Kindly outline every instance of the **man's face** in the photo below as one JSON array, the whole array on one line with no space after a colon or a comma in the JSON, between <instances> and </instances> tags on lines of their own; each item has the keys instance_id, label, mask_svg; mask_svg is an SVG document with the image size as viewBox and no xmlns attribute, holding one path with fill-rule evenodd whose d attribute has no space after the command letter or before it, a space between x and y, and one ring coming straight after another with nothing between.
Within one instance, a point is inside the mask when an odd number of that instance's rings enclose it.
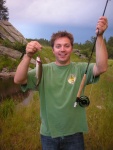
<instances>
[{"instance_id":1,"label":"man's face","mask_svg":"<svg viewBox=\"0 0 113 150\"><path fill-rule=\"evenodd\" d=\"M70 62L70 56L72 52L72 46L70 40L66 37L62 37L57 39L56 39L54 43L53 50L53 52L56 58L56 64L60 66L68 65Z\"/></svg>"}]
</instances>

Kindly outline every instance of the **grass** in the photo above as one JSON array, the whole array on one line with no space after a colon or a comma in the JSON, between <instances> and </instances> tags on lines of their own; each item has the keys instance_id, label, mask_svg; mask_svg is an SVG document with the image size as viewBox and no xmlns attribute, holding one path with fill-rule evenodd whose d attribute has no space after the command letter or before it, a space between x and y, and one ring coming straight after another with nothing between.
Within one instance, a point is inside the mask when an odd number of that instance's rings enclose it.
<instances>
[{"instance_id":1,"label":"grass","mask_svg":"<svg viewBox=\"0 0 113 150\"><path fill-rule=\"evenodd\" d=\"M11 72L9 71L14 71L15 70L17 65L18 65L19 61L19 60L14 61L7 56L2 56L1 54L0 59L0 70L1 72L3 68L7 68L7 71Z\"/></svg>"},{"instance_id":2,"label":"grass","mask_svg":"<svg viewBox=\"0 0 113 150\"><path fill-rule=\"evenodd\" d=\"M8 39L4 40L0 39L0 44L1 44L6 47L14 49L19 51L22 52L25 50L26 46L27 45L20 42L17 42L11 43Z\"/></svg>"},{"instance_id":3,"label":"grass","mask_svg":"<svg viewBox=\"0 0 113 150\"><path fill-rule=\"evenodd\" d=\"M87 111L87 118L88 122L89 130L88 134L85 134L85 138L86 150L96 150L94 149L101 150L112 150L113 146L113 91L112 93L113 85L113 76L112 78L113 70L113 61L109 61L109 66L108 70L105 74L101 75L99 82L92 87L92 84L86 88L85 94L88 95L90 94L91 87L92 89L92 92L90 96L90 100L91 102L90 106L86 109Z\"/></svg>"},{"instance_id":4,"label":"grass","mask_svg":"<svg viewBox=\"0 0 113 150\"><path fill-rule=\"evenodd\" d=\"M13 113L10 113L10 109L6 110L7 112L7 116L3 117L4 115L4 111L0 112L0 116L2 116L2 118L0 118L0 149L5 150L26 150L36 150L36 149L40 150L41 148L39 132L40 125L39 110L39 103L38 98L35 94L29 105L25 106L21 104L15 105L15 108L13 108ZM1 108L5 110L5 106L6 108L12 100L8 100L10 101L4 102L0 105L0 110ZM12 109L12 105L10 105L11 107ZM13 104L14 106L14 103Z\"/></svg>"}]
</instances>

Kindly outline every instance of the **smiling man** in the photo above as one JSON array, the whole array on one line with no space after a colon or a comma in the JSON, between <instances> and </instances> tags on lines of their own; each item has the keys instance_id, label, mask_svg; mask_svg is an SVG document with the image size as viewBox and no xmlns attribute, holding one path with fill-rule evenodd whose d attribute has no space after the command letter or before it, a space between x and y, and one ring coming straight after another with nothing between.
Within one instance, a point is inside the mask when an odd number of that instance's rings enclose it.
<instances>
[{"instance_id":1,"label":"smiling man","mask_svg":"<svg viewBox=\"0 0 113 150\"><path fill-rule=\"evenodd\" d=\"M42 65L42 77L40 82L37 88L36 68L28 72L28 68L32 57L39 49L40 51L42 47L37 41L32 41L28 43L26 49L26 53L18 67L14 78L14 82L22 85L22 90L24 91L29 89L38 90L40 97L40 106L41 126L40 130L42 146L43 150L84 150L84 142L83 133L88 131L86 116L85 109L78 104L75 109L74 104L75 100L79 87L87 66L87 63L75 62L71 62L70 57L72 52L74 39L72 34L65 31L60 31L53 34L51 38L51 42L52 50L55 56L56 60L57 61ZM108 25L106 17L101 17L98 21L96 28L96 33L99 32L96 43L96 63L91 63L88 68L85 86L89 84L94 83L99 79L99 75L103 73L107 70L107 59L108 59L106 47L103 38L103 34L106 29Z\"/></svg>"}]
</instances>

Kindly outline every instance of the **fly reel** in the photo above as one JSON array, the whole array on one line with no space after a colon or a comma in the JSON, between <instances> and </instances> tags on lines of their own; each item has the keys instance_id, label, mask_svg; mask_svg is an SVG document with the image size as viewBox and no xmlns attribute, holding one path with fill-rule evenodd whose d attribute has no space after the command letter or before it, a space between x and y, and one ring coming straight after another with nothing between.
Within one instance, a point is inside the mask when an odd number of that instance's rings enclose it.
<instances>
[{"instance_id":1,"label":"fly reel","mask_svg":"<svg viewBox=\"0 0 113 150\"><path fill-rule=\"evenodd\" d=\"M86 96L80 96L82 97L77 97L76 101L81 107L85 107L89 106L90 102L89 98Z\"/></svg>"}]
</instances>

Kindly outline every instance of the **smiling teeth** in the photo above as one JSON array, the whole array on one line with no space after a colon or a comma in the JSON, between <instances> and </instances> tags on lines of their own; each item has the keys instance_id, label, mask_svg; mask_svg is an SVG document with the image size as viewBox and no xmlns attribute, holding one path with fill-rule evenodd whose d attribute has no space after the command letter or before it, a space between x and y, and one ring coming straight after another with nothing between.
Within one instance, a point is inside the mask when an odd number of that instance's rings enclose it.
<instances>
[{"instance_id":1,"label":"smiling teeth","mask_svg":"<svg viewBox=\"0 0 113 150\"><path fill-rule=\"evenodd\" d=\"M60 54L60 56L65 56L67 54Z\"/></svg>"}]
</instances>

